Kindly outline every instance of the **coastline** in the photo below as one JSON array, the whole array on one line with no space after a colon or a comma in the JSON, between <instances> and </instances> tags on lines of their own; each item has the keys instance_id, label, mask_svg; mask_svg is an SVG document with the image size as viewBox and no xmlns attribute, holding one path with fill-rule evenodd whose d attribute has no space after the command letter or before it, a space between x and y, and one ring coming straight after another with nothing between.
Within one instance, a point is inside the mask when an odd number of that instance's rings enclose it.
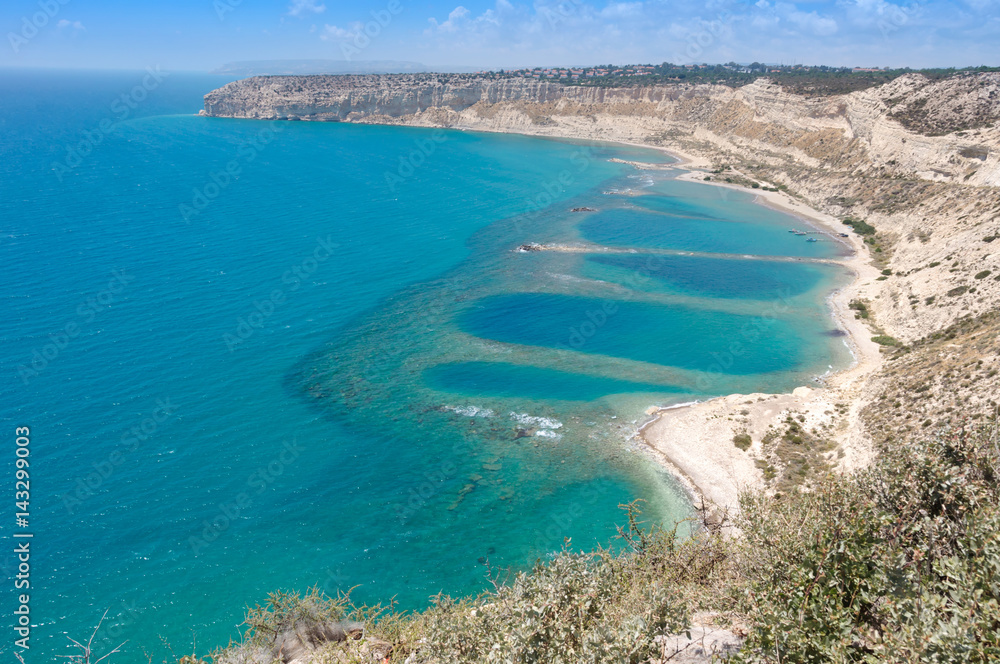
<instances>
[{"instance_id":1,"label":"coastline","mask_svg":"<svg viewBox=\"0 0 1000 664\"><path fill-rule=\"evenodd\" d=\"M704 178L711 166L707 160L679 149L635 142L610 140L604 142L665 152L678 160L667 165L651 164L649 168L682 170L678 180L731 189L754 194L754 203L791 215L849 248L849 255L823 260L844 267L854 276L851 282L829 293L825 300L836 327L846 333L844 340L853 358L852 363L825 376L821 387L800 386L789 393L775 394L762 393L721 395L705 401L646 409L647 419L639 424L632 438L680 483L696 508L704 508L707 517L717 522L723 514L731 516L739 512L739 495L746 490L768 490L763 474L755 462L762 451L761 439L769 428L782 422L792 411L803 416L805 428L832 426L837 447L835 462L837 470L846 471L866 466L873 453L861 425L862 390L866 377L882 365L880 346L871 341L872 333L849 307L851 301L862 296L863 284L872 282L881 274L872 264L868 248L857 234L851 232L846 239L838 235L846 229L839 219L809 207L784 192L765 191ZM749 432L753 443L746 452L735 446L733 438L739 432ZM581 139L570 132L562 134L525 134L550 138ZM641 165L631 161L617 160L641 170ZM838 412L837 404L847 404L846 412ZM522 133L502 130L495 133Z\"/></svg>"}]
</instances>

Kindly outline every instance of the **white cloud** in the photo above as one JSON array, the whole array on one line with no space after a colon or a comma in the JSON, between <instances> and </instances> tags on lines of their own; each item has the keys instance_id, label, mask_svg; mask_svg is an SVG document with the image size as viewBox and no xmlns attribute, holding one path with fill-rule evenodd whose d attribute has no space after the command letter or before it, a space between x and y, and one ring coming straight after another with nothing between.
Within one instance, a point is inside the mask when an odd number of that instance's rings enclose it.
<instances>
[{"instance_id":1,"label":"white cloud","mask_svg":"<svg viewBox=\"0 0 1000 664\"><path fill-rule=\"evenodd\" d=\"M288 15L295 17L300 17L311 13L318 14L323 13L326 9L325 4L318 3L318 0L293 0L289 8Z\"/></svg>"},{"instance_id":2,"label":"white cloud","mask_svg":"<svg viewBox=\"0 0 1000 664\"><path fill-rule=\"evenodd\" d=\"M600 17L608 19L623 18L637 18L642 16L644 11L644 6L642 2L613 2L606 6L600 13Z\"/></svg>"},{"instance_id":3,"label":"white cloud","mask_svg":"<svg viewBox=\"0 0 1000 664\"><path fill-rule=\"evenodd\" d=\"M66 29L70 29L83 31L87 29L84 26L81 21L70 21L66 19L61 19L57 24L57 28L65 30Z\"/></svg>"},{"instance_id":4,"label":"white cloud","mask_svg":"<svg viewBox=\"0 0 1000 664\"><path fill-rule=\"evenodd\" d=\"M353 22L346 27L342 28L335 25L325 24L320 37L323 41L352 41L356 38L363 32L364 26L362 22Z\"/></svg>"},{"instance_id":5,"label":"white cloud","mask_svg":"<svg viewBox=\"0 0 1000 664\"><path fill-rule=\"evenodd\" d=\"M670 61L695 62L802 62L806 64L854 65L861 61L878 60L882 65L943 66L989 60L990 46L1000 38L1000 21L987 10L976 14L972 9L998 5L1000 0L951 0L940 5L922 0L698 0L683 3L666 0L494 0L495 4L480 9L467 7L458 0L444 13L429 19L421 40L410 51L429 64L472 64L479 66L560 65ZM956 37L970 31L978 31L973 40Z\"/></svg>"},{"instance_id":6,"label":"white cloud","mask_svg":"<svg viewBox=\"0 0 1000 664\"><path fill-rule=\"evenodd\" d=\"M838 5L844 9L846 15L851 22L859 27L868 28L890 25L898 27L909 24L922 12L919 4L915 2L907 6L899 5L883 0L839 0Z\"/></svg>"},{"instance_id":7,"label":"white cloud","mask_svg":"<svg viewBox=\"0 0 1000 664\"><path fill-rule=\"evenodd\" d=\"M468 24L471 12L463 6L458 6L449 13L447 20L439 24L436 19L432 18L429 19L433 29L439 32L455 32L461 27Z\"/></svg>"},{"instance_id":8,"label":"white cloud","mask_svg":"<svg viewBox=\"0 0 1000 664\"><path fill-rule=\"evenodd\" d=\"M838 26L836 20L828 17L821 16L814 11L807 13L799 11L792 5L788 5L791 9L785 10L785 18L801 30L808 33L818 36L828 36L837 32Z\"/></svg>"}]
</instances>

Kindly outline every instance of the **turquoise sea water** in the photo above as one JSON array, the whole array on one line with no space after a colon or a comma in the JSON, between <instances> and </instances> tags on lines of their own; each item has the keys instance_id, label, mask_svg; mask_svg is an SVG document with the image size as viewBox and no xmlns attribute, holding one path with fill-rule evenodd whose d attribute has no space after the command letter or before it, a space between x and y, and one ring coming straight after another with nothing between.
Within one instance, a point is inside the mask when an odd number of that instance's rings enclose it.
<instances>
[{"instance_id":1,"label":"turquoise sea water","mask_svg":"<svg viewBox=\"0 0 1000 664\"><path fill-rule=\"evenodd\" d=\"M0 331L3 430L12 444L14 426L32 427L32 652L42 662L65 652L66 634L79 639L109 609L107 638L127 642L128 662L166 654L161 636L180 654L189 650L193 633L201 651L235 636L243 608L275 589L351 589L359 599L421 608L435 592L470 593L484 588L485 566L524 566L564 545L586 548L613 539L621 502L644 497L648 518L670 522L690 512L676 484L628 440L647 408L730 393L790 389L849 361L823 300L845 276L836 266L813 260L836 256L843 247L829 237L812 244L786 231L804 223L753 204L751 195L672 179L672 172L641 172L608 158L667 161L661 153L621 146L379 126L238 121L196 117L202 95L225 81L175 72L138 100L143 73L79 74L2 72L0 81L0 254L4 263ZM583 248L576 252L515 252L523 242L563 243ZM0 525L10 544L13 506ZM5 600L11 616L16 598L11 580ZM8 552L0 558L9 577L15 560ZM11 477L13 452L2 463Z\"/></svg>"}]
</instances>

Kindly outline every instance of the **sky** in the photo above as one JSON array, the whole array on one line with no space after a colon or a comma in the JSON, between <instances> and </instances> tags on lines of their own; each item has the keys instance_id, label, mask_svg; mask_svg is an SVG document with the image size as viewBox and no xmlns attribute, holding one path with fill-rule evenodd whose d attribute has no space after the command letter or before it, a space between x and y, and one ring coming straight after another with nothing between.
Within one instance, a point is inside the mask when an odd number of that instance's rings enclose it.
<instances>
[{"instance_id":1,"label":"sky","mask_svg":"<svg viewBox=\"0 0 1000 664\"><path fill-rule=\"evenodd\" d=\"M502 68L672 62L679 64L741 62L853 66L908 67L1000 65L1000 0L920 1L895 3L884 0L785 1L777 0L723 0L606 2L587 0L449 0L441 1L397 0L172 0L149 2L130 0L4 0L0 5L0 67L135 69L157 66L170 70L209 71L229 62L248 60L307 59L414 61L446 71L449 67Z\"/></svg>"}]
</instances>

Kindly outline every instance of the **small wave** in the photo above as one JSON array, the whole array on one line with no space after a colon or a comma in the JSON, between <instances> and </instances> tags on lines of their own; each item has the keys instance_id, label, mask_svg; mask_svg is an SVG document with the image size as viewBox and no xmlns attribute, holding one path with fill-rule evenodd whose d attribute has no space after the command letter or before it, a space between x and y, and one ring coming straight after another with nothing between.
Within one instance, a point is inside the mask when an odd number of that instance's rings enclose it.
<instances>
[{"instance_id":1,"label":"small wave","mask_svg":"<svg viewBox=\"0 0 1000 664\"><path fill-rule=\"evenodd\" d=\"M533 425L542 429L556 429L560 428L564 425L557 420L538 416L533 416L523 413L516 413L512 411L509 416L517 422L523 425Z\"/></svg>"},{"instance_id":2,"label":"small wave","mask_svg":"<svg viewBox=\"0 0 1000 664\"><path fill-rule=\"evenodd\" d=\"M559 440L563 437L562 434L557 433L548 429L538 429L534 434L534 436L547 438L555 440Z\"/></svg>"},{"instance_id":3,"label":"small wave","mask_svg":"<svg viewBox=\"0 0 1000 664\"><path fill-rule=\"evenodd\" d=\"M684 402L667 406L660 409L662 410L669 410L683 408L696 405L703 402L700 400L694 400L692 401Z\"/></svg>"},{"instance_id":4,"label":"small wave","mask_svg":"<svg viewBox=\"0 0 1000 664\"><path fill-rule=\"evenodd\" d=\"M451 406L449 405L444 407L445 409L467 417L478 417L487 418L492 417L496 414L491 408L483 408L471 405L467 406Z\"/></svg>"}]
</instances>

